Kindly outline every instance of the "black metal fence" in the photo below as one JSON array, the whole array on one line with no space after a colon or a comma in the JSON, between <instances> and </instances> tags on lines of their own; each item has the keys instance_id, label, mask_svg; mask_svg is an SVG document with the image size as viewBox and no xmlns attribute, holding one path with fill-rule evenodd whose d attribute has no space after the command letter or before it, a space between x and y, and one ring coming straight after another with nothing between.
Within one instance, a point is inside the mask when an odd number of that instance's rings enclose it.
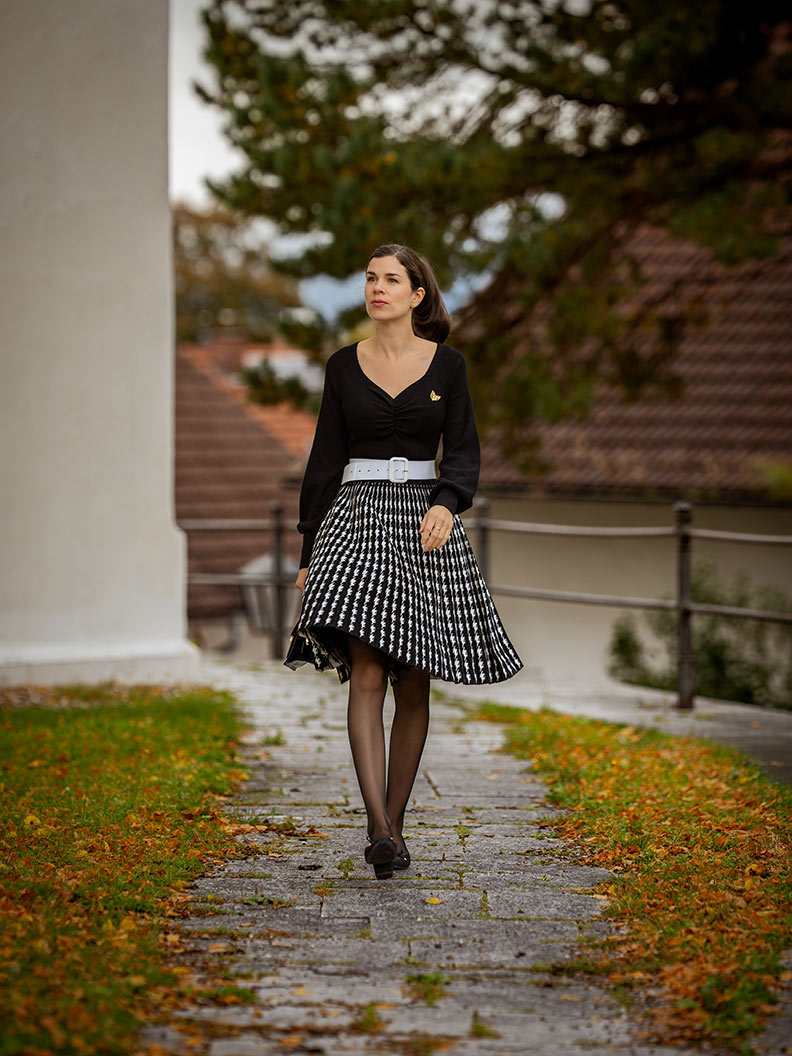
<instances>
[{"instance_id":1,"label":"black metal fence","mask_svg":"<svg viewBox=\"0 0 792 1056\"><path fill-rule=\"evenodd\" d=\"M626 608L659 609L677 612L677 708L690 710L693 706L695 679L692 646L692 618L694 613L699 613L786 623L792 623L792 614L694 602L691 595L692 538L732 542L771 545L792 545L792 536L746 533L692 528L692 505L681 500L673 505L674 523L668 527L656 526L617 527L575 526L507 521L489 518L489 501L481 497L476 506L477 516L465 525L478 530L479 564L493 594L585 604L594 604ZM548 590L490 584L489 573L490 535L492 531L519 533L618 538L676 537L676 598L672 600Z\"/></svg>"},{"instance_id":2,"label":"black metal fence","mask_svg":"<svg viewBox=\"0 0 792 1056\"><path fill-rule=\"evenodd\" d=\"M285 656L286 622L286 593L294 581L285 577L284 570L283 537L284 527L281 504L276 501L270 504L271 519L181 519L177 521L177 526L188 532L198 532L231 531L271 533L272 568L269 572L256 574L251 572L229 573L189 573L187 577L188 584L206 584L247 587L257 587L268 589L272 600L272 620L267 629L271 635L273 659L281 659Z\"/></svg>"},{"instance_id":3,"label":"black metal fence","mask_svg":"<svg viewBox=\"0 0 792 1056\"><path fill-rule=\"evenodd\" d=\"M792 613L777 612L695 602L691 595L692 539L775 546L792 546L792 536L700 529L692 527L692 505L681 500L673 505L673 524L666 526L605 527L597 526L576 526L503 520L489 517L489 499L480 495L474 507L474 516L464 520L466 530L473 529L477 532L478 563L492 593L506 596L604 606L675 611L677 620L677 707L686 710L693 708L695 677L692 646L692 620L695 613L792 624ZM621 538L676 538L676 596L674 600L564 591L494 584L490 582L491 532ZM187 582L246 586L257 585L269 588L273 599L272 642L273 659L283 658L286 632L286 591L294 585L294 579L284 577L282 508L278 502L271 504L272 517L268 520L184 519L177 524L186 531L259 531L272 533L272 570L265 574L239 573L233 574L190 573Z\"/></svg>"}]
</instances>

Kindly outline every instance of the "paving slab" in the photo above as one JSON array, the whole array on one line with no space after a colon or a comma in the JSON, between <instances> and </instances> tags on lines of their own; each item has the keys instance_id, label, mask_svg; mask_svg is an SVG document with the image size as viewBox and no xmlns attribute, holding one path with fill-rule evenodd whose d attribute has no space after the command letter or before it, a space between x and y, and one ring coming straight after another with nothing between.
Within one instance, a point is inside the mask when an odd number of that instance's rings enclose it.
<instances>
[{"instance_id":1,"label":"paving slab","mask_svg":"<svg viewBox=\"0 0 792 1056\"><path fill-rule=\"evenodd\" d=\"M584 937L612 930L602 911L608 902L591 891L610 876L607 870L578 865L551 825L560 812L545 802L545 787L528 763L498 753L504 732L495 725L468 721L465 710L440 692L454 687L433 683L430 732L404 827L414 864L389 880L377 881L363 857L366 819L352 764L345 723L348 686L340 686L334 672L291 671L276 663L249 668L227 662L206 663L202 681L236 692L248 723L238 751L249 778L224 809L267 830L240 834L251 856L226 863L190 886L186 917L172 924L184 941L183 961L200 980L230 979L253 992L244 1004L197 1003L181 1008L170 1023L144 1027L139 1041L182 1056L246 1056L314 1052L333 1056L443 1052L449 1056L577 1056L584 1050L599 1056L693 1056L687 1049L650 1046L639 1036L644 1025L606 987L563 974L563 967L579 957ZM185 1045L187 1028L204 1046ZM393 704L389 691L384 719L389 726Z\"/></svg>"}]
</instances>

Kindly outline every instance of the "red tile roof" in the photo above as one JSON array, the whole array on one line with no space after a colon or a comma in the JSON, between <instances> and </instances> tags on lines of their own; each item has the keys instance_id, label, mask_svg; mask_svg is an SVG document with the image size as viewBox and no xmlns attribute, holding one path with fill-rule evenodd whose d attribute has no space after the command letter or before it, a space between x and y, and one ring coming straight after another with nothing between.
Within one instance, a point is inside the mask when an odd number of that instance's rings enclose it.
<instances>
[{"instance_id":1,"label":"red tile roof","mask_svg":"<svg viewBox=\"0 0 792 1056\"><path fill-rule=\"evenodd\" d=\"M303 463L300 449L313 435L315 419L303 412L259 407L247 403L243 393L233 391L233 386L213 363L203 360L196 346L178 346L176 355L175 506L177 519L198 518L270 518L269 503L278 500L283 508L285 554L297 563L302 538L296 530L299 488ZM271 549L271 535L265 532L189 532L188 537L188 568L190 572L238 572L243 564ZM192 618L218 617L242 607L241 588L191 584L188 589L188 615Z\"/></svg>"},{"instance_id":2,"label":"red tile roof","mask_svg":"<svg viewBox=\"0 0 792 1056\"><path fill-rule=\"evenodd\" d=\"M246 387L235 378L235 372L240 369L242 353L253 351L284 350L279 346L256 346L225 341L211 346L184 343L180 347L182 354L215 385L243 407L247 415L259 424L287 450L300 459L307 457L315 430L315 418L286 401L273 405L261 405L249 401ZM296 358L304 359L305 355L301 350L291 349Z\"/></svg>"},{"instance_id":3,"label":"red tile roof","mask_svg":"<svg viewBox=\"0 0 792 1056\"><path fill-rule=\"evenodd\" d=\"M770 501L773 497L767 481L773 465L792 467L792 247L788 243L773 259L749 262L730 270L716 264L707 251L653 229L643 229L631 246L650 279L641 296L651 298L680 281L688 291L695 282L707 317L701 326L691 325L680 344L672 369L684 382L680 398L644 397L632 403L621 402L620 394L602 383L597 388L593 411L587 420L535 424L542 455L551 465L546 472L525 473L497 450L498 430L493 428L482 440L482 487L574 496L673 496L724 501ZM515 326L515 354L523 341L536 339L535 322ZM464 350L465 322L453 334Z\"/></svg>"}]
</instances>

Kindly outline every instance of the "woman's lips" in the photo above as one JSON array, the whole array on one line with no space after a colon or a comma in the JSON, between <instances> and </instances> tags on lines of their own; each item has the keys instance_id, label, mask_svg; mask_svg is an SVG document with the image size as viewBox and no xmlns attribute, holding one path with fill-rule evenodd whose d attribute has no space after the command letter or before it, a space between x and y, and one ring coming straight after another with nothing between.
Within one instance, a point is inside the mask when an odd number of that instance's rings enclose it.
<instances>
[{"instance_id":1,"label":"woman's lips","mask_svg":"<svg viewBox=\"0 0 792 1056\"><path fill-rule=\"evenodd\" d=\"M380 306L385 305L388 303L386 301L380 300L374 300L371 302L373 306Z\"/></svg>"}]
</instances>

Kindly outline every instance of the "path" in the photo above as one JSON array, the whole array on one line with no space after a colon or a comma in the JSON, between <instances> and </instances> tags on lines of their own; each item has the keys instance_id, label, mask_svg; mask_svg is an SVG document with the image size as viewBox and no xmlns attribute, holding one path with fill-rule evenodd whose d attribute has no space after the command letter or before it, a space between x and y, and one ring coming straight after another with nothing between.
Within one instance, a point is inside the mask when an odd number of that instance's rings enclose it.
<instances>
[{"instance_id":1,"label":"path","mask_svg":"<svg viewBox=\"0 0 792 1056\"><path fill-rule=\"evenodd\" d=\"M404 833L414 858L411 869L379 883L364 860L365 818L351 763L345 725L346 688L333 673L266 665L258 672L227 664L207 665L213 685L227 685L243 700L254 728L244 748L249 779L230 808L242 816L270 815L270 823L289 817L297 820L298 833L285 839L282 857L261 856L233 862L192 885L193 915L177 923L186 949L182 955L197 973L222 969L257 994L254 1005L198 1005L180 1012L167 1027L146 1027L140 1042L158 1042L165 1051L188 1052L183 1031L191 1029L204 1040L198 1051L216 1056L311 1052L337 1056L361 1053L418 1055L441 1051L452 1056L563 1056L574 1053L683 1056L684 1050L649 1045L638 1038L626 1007L604 989L548 969L576 959L581 937L609 929L601 917L603 901L588 892L609 874L603 869L573 865L563 844L542 824L556 813L542 802L545 790L523 761L493 753L503 738L498 725L465 722L460 709L433 696L430 733ZM265 736L282 732L285 744L263 746ZM389 724L393 699L389 690L385 716ZM303 836L313 828L326 835ZM432 1005L432 987L441 989Z\"/></svg>"}]
</instances>

